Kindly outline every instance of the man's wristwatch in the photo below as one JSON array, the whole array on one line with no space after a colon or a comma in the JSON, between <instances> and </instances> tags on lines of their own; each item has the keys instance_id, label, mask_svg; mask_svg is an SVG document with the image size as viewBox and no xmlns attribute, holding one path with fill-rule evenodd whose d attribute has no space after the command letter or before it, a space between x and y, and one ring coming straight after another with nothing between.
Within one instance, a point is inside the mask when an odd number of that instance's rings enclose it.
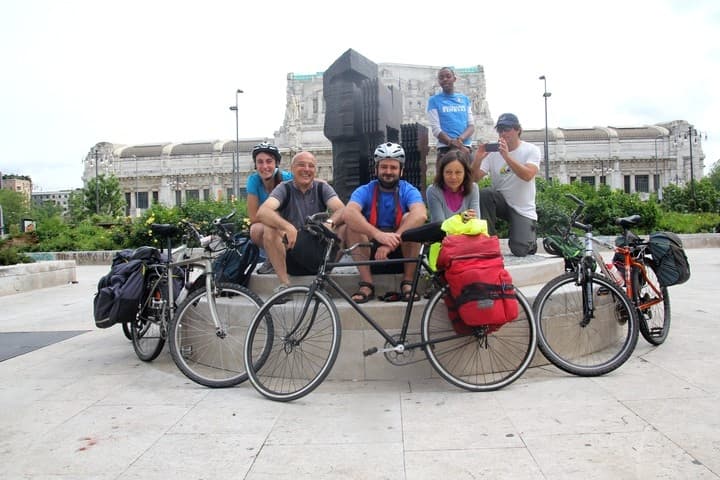
<instances>
[{"instance_id":1,"label":"man's wristwatch","mask_svg":"<svg viewBox=\"0 0 720 480\"><path fill-rule=\"evenodd\" d=\"M325 222L322 222L328 224L332 227L336 226L335 225L334 221L331 219L329 218L323 221Z\"/></svg>"}]
</instances>

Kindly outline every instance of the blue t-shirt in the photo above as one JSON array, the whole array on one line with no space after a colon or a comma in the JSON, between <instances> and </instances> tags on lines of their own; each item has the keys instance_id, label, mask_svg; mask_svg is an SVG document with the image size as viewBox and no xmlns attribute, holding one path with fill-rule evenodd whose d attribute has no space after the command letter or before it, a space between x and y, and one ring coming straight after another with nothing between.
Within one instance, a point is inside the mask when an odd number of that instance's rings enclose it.
<instances>
[{"instance_id":1,"label":"blue t-shirt","mask_svg":"<svg viewBox=\"0 0 720 480\"><path fill-rule=\"evenodd\" d=\"M395 192L388 192L379 190L379 204L377 212L378 220L377 228L386 230L396 228L395 222L397 210L395 203ZM369 219L372 206L374 190L378 184L378 180L373 180L367 184L357 187L352 193L349 201L357 203L361 206L364 217ZM416 187L404 180L400 180L398 185L399 189L398 194L403 215L408 212L410 206L416 203L423 203L422 195Z\"/></svg>"},{"instance_id":2,"label":"blue t-shirt","mask_svg":"<svg viewBox=\"0 0 720 480\"><path fill-rule=\"evenodd\" d=\"M256 172L255 172L249 176L247 180L246 190L248 195L252 194L258 197L258 205L262 204L267 199L269 194L265 189L260 175ZM287 171L281 170L282 181L292 180L293 176L292 173Z\"/></svg>"},{"instance_id":3,"label":"blue t-shirt","mask_svg":"<svg viewBox=\"0 0 720 480\"><path fill-rule=\"evenodd\" d=\"M462 134L473 120L470 100L466 95L459 93L448 94L441 92L430 97L428 104L427 111L438 116L440 130L444 132L451 138L456 138ZM464 140L464 145L470 145L472 140L470 137Z\"/></svg>"}]
</instances>

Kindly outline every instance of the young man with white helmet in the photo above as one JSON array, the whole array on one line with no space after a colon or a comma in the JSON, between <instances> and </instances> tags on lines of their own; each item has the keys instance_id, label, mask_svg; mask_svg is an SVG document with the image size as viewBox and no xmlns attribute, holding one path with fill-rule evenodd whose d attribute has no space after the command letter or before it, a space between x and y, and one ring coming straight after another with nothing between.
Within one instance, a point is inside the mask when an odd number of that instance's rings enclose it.
<instances>
[{"instance_id":1,"label":"young man with white helmet","mask_svg":"<svg viewBox=\"0 0 720 480\"><path fill-rule=\"evenodd\" d=\"M427 218L427 211L420 191L410 183L400 179L405 163L405 153L402 146L388 141L378 146L374 153L376 179L358 187L353 191L344 212L344 220L347 225L346 242L349 246L358 242L373 242L373 249L363 248L354 249L353 256L356 260L370 259L381 260L389 258L413 257L418 254L419 245L414 242L401 242L401 233L408 229L423 225ZM359 303L365 303L374 296L374 286L371 273L403 273L403 280L401 284L401 299L407 301L409 298L415 266L412 262L371 269L368 265L358 267L360 277L359 288L352 298Z\"/></svg>"}]
</instances>

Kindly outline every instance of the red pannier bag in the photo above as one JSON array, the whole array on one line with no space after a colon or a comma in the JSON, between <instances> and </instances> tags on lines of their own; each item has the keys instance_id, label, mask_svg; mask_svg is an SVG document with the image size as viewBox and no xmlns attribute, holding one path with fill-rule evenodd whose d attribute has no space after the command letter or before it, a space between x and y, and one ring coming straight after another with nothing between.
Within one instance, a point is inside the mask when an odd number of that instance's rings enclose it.
<instances>
[{"instance_id":1,"label":"red pannier bag","mask_svg":"<svg viewBox=\"0 0 720 480\"><path fill-rule=\"evenodd\" d=\"M504 262L500 249L498 237L482 235L448 235L443 239L437 263L438 267L444 270L444 276L449 286L450 294L446 301L453 326L458 333L468 333L472 331L467 327L492 326L491 331L496 331L504 324L514 320L518 317L518 305L511 276L504 267Z\"/></svg>"}]
</instances>

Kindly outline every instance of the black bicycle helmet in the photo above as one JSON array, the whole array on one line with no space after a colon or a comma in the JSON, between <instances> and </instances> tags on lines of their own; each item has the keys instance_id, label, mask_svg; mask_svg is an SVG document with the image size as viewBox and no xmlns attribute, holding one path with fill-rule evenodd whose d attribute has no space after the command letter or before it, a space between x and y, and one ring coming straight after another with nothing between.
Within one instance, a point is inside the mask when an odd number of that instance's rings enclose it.
<instances>
[{"instance_id":1,"label":"black bicycle helmet","mask_svg":"<svg viewBox=\"0 0 720 480\"><path fill-rule=\"evenodd\" d=\"M274 145L267 142L262 142L262 143L255 145L252 150L252 154L253 162L255 162L256 156L258 153L263 152L268 153L274 156L277 165L279 165L281 160L281 155L278 148Z\"/></svg>"}]
</instances>

